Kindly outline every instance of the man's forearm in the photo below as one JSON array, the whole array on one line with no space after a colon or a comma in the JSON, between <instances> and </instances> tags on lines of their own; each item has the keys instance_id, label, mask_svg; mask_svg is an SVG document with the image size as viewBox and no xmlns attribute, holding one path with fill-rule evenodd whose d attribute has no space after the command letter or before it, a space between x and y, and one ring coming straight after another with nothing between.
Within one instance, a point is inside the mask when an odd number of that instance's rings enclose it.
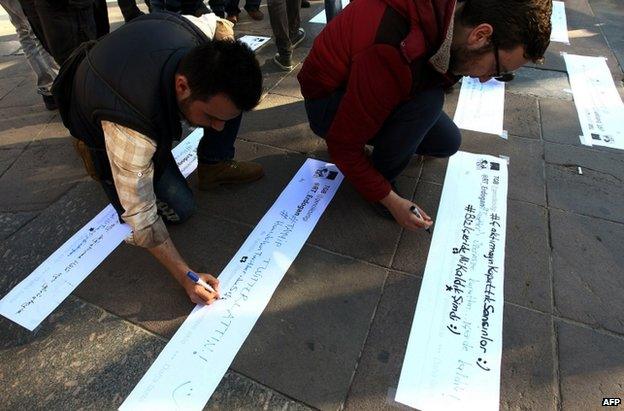
<instances>
[{"instance_id":1,"label":"man's forearm","mask_svg":"<svg viewBox=\"0 0 624 411\"><path fill-rule=\"evenodd\" d=\"M179 253L170 237L166 241L155 247L147 248L147 249L171 274L180 284L182 284L186 274L190 269L189 267Z\"/></svg>"}]
</instances>

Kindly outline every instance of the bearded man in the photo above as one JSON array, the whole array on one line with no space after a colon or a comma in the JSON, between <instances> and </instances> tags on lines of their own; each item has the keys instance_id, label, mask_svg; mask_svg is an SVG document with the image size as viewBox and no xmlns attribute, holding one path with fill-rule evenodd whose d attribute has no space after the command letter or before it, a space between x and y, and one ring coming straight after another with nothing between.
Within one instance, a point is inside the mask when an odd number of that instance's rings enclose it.
<instances>
[{"instance_id":1,"label":"bearded man","mask_svg":"<svg viewBox=\"0 0 624 411\"><path fill-rule=\"evenodd\" d=\"M427 228L433 223L426 213L397 192L393 182L405 168L414 154L447 158L458 150L462 139L458 128L442 110L445 89L458 81L461 76L472 76L484 82L492 78L510 80L512 72L528 62L541 60L550 40L552 4L551 0L408 0L354 0L327 25L319 35L298 76L312 132L325 139L332 160L355 187L381 213L408 229ZM375 147L370 157L365 150L367 144Z\"/></svg>"}]
</instances>

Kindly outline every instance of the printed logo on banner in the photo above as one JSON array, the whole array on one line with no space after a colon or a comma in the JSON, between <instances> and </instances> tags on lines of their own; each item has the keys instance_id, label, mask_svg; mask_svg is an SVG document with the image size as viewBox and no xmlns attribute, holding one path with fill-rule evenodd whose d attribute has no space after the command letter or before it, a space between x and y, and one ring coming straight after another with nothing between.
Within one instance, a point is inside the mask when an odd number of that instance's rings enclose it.
<instances>
[{"instance_id":1,"label":"printed logo on banner","mask_svg":"<svg viewBox=\"0 0 624 411\"><path fill-rule=\"evenodd\" d=\"M330 180L335 180L335 179L338 175L338 171L328 170L327 168L323 168L321 169L317 169L314 174L314 178L324 178Z\"/></svg>"},{"instance_id":2,"label":"printed logo on banner","mask_svg":"<svg viewBox=\"0 0 624 411\"><path fill-rule=\"evenodd\" d=\"M500 169L500 163L496 162L488 162L487 160L483 159L484 160L479 160L476 165L478 171L479 170L490 169L490 170L499 171Z\"/></svg>"}]
</instances>

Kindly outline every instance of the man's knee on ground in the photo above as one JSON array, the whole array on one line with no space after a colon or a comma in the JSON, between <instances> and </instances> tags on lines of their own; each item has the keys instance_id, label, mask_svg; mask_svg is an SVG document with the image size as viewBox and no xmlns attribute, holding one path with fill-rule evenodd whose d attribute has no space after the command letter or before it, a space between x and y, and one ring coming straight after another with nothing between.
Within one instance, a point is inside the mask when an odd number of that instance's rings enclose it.
<instances>
[{"instance_id":1,"label":"man's knee on ground","mask_svg":"<svg viewBox=\"0 0 624 411\"><path fill-rule=\"evenodd\" d=\"M445 158L449 157L455 154L459 149L461 145L461 133L459 129L455 126L449 129L445 138L444 145L436 152L426 154L434 157Z\"/></svg>"},{"instance_id":2,"label":"man's knee on ground","mask_svg":"<svg viewBox=\"0 0 624 411\"><path fill-rule=\"evenodd\" d=\"M158 213L166 224L181 224L188 220L196 211L196 206L194 201L187 202L183 202L174 205L158 200L157 201L157 205Z\"/></svg>"}]
</instances>

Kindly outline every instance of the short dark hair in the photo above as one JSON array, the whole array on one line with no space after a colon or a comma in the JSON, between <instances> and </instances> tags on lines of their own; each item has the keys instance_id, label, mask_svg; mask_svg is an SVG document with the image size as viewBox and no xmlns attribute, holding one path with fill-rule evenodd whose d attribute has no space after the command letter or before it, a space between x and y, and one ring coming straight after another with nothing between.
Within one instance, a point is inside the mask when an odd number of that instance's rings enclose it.
<instances>
[{"instance_id":1,"label":"short dark hair","mask_svg":"<svg viewBox=\"0 0 624 411\"><path fill-rule=\"evenodd\" d=\"M525 47L525 57L535 62L541 60L550 42L551 26L552 0L465 0L459 21L465 26L474 27L485 22L493 26L493 38L499 48L509 50L521 45Z\"/></svg>"},{"instance_id":2,"label":"short dark hair","mask_svg":"<svg viewBox=\"0 0 624 411\"><path fill-rule=\"evenodd\" d=\"M186 76L190 88L192 100L206 100L215 95L221 93L226 94L241 111L249 111L258 105L262 92L262 75L259 64L253 51L246 45L240 42L214 40L191 49L182 59L178 67L177 73Z\"/></svg>"}]
</instances>

